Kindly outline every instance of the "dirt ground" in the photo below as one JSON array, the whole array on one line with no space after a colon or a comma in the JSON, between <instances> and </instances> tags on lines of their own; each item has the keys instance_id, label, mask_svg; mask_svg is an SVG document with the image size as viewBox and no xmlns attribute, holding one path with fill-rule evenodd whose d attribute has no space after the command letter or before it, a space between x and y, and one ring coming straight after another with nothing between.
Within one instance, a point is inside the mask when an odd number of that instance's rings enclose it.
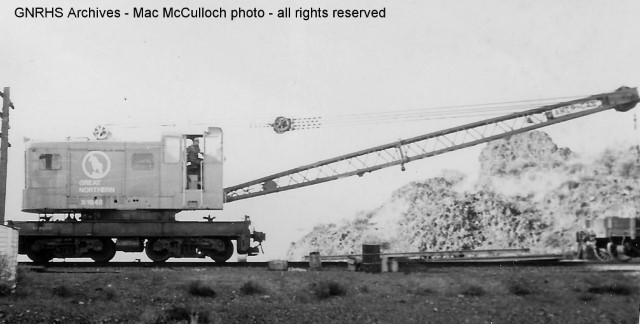
<instances>
[{"instance_id":1,"label":"dirt ground","mask_svg":"<svg viewBox=\"0 0 640 324\"><path fill-rule=\"evenodd\" d=\"M458 267L434 268L421 272L373 274L338 270L316 271L269 271L265 269L231 268L185 268L137 269L88 268L73 270L51 269L64 272L31 272L21 268L17 289L11 294L0 297L0 322L5 323L634 323L639 323L640 293L640 268L541 267L522 266L518 267Z\"/></svg>"}]
</instances>

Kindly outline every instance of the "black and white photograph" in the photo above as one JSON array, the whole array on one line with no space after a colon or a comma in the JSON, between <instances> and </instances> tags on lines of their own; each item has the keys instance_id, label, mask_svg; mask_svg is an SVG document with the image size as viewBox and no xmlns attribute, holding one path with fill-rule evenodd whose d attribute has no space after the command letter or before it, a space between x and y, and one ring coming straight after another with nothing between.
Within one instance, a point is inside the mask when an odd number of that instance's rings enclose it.
<instances>
[{"instance_id":1,"label":"black and white photograph","mask_svg":"<svg viewBox=\"0 0 640 324\"><path fill-rule=\"evenodd\" d=\"M0 323L633 323L640 323L640 107L640 2L628 0L505 1L275 0L9 0L0 2L0 315Z\"/></svg>"}]
</instances>

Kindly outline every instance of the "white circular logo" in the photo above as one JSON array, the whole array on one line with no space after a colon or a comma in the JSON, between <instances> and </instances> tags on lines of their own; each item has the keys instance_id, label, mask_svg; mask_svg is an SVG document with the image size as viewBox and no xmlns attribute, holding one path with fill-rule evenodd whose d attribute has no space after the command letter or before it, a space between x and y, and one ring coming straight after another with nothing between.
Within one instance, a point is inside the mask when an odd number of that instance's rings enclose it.
<instances>
[{"instance_id":1,"label":"white circular logo","mask_svg":"<svg viewBox=\"0 0 640 324\"><path fill-rule=\"evenodd\" d=\"M82 167L84 172L86 176L92 179L101 179L105 177L109 172L111 167L111 162L107 154L101 151L90 151L84 156L82 163Z\"/></svg>"}]
</instances>

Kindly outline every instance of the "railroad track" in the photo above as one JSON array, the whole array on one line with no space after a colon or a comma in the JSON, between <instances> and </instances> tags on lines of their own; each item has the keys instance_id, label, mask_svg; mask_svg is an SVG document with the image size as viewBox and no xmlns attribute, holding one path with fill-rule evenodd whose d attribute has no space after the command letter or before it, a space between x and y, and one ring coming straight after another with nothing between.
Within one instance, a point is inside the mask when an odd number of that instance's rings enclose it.
<instances>
[{"instance_id":1,"label":"railroad track","mask_svg":"<svg viewBox=\"0 0 640 324\"><path fill-rule=\"evenodd\" d=\"M470 257L427 259L397 259L398 269L402 272L415 272L426 271L431 268L452 267L496 267L519 266L551 266L595 268L606 271L640 271L640 260L634 260L628 263L612 262L600 262L577 260L567 260L561 255L527 255L525 256L493 257ZM265 269L269 268L269 262L229 262L225 263L205 262L109 262L105 263L73 261L74 262L50 262L45 265L39 265L29 262L19 262L20 267L34 271L61 272L65 269L92 269L91 272L104 271L100 269L135 268L258 268ZM322 260L322 269L339 269L346 270L350 268L350 263L345 260ZM309 261L287 261L288 269L296 269L305 270L309 268Z\"/></svg>"},{"instance_id":2,"label":"railroad track","mask_svg":"<svg viewBox=\"0 0 640 324\"><path fill-rule=\"evenodd\" d=\"M483 258L470 258L420 259L403 259L397 261L401 269L407 269L416 270L420 268L439 267L484 266L511 266L515 265L522 266L567 265L579 265L583 262L563 262L562 256L554 255L535 255L533 256L503 257ZM39 269L82 268L267 268L270 262L229 262L225 263L205 262L164 262L160 263L150 262L110 262L106 263L71 261L73 262L50 262L45 265L39 265L29 262L20 262L19 265L26 268ZM336 260L328 261L322 260L322 268L333 269L347 269L350 263L345 260ZM309 268L309 261L288 261L288 267L296 269L305 269Z\"/></svg>"},{"instance_id":3,"label":"railroad track","mask_svg":"<svg viewBox=\"0 0 640 324\"><path fill-rule=\"evenodd\" d=\"M150 262L113 262L101 263L86 261L88 262L50 262L45 265L38 265L31 262L20 262L19 266L27 268L38 269L82 268L267 268L270 262L229 262L225 263L205 262L164 262L160 263ZM347 268L347 262L322 262L323 267L332 268ZM304 269L309 267L309 263L301 261L299 262L288 262L289 268L300 268Z\"/></svg>"}]
</instances>

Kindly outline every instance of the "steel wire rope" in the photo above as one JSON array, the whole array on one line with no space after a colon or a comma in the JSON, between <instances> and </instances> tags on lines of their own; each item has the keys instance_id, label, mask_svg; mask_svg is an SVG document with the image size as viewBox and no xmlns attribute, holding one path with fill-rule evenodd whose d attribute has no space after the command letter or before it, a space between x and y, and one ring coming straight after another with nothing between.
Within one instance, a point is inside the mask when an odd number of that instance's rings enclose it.
<instances>
[{"instance_id":1,"label":"steel wire rope","mask_svg":"<svg viewBox=\"0 0 640 324\"><path fill-rule=\"evenodd\" d=\"M371 113L353 114L341 115L325 118L326 119L333 118L337 119L362 118L370 118L370 116L377 117L408 115L408 116L415 115L420 115L436 113L454 113L477 112L482 105L465 105L467 106L433 107L435 108L392 111ZM523 107L536 106L531 104L520 104L522 105L498 106L489 106L484 110L508 110Z\"/></svg>"},{"instance_id":2,"label":"steel wire rope","mask_svg":"<svg viewBox=\"0 0 640 324\"><path fill-rule=\"evenodd\" d=\"M335 127L377 124L388 122L392 123L433 120L492 116L502 113L515 112L555 103L561 100L567 100L579 98L585 96L571 96L569 97L561 97L515 101L498 102L479 104L471 104L433 107L402 110L345 114L330 116L298 117L290 118L293 122L292 129L296 130L323 127ZM212 123L200 122L181 121L172 123L123 123L115 122L102 124L110 127L134 129L138 128L159 127L183 127L208 125ZM246 127L248 122L250 128L263 128L272 127L273 123L266 123L262 120L270 118L265 116L214 118L220 122L237 127Z\"/></svg>"},{"instance_id":3,"label":"steel wire rope","mask_svg":"<svg viewBox=\"0 0 640 324\"><path fill-rule=\"evenodd\" d=\"M367 113L359 114L349 114L327 117L293 118L294 122L293 129L317 128L321 126L326 127L349 126L369 124L377 124L387 122L402 122L441 119L448 119L473 117L492 116L507 112L516 112L524 110L531 109L550 104L557 103L559 99L574 99L579 96L567 97L511 102L486 104L472 105L448 106L425 109L417 109L392 112Z\"/></svg>"},{"instance_id":4,"label":"steel wire rope","mask_svg":"<svg viewBox=\"0 0 640 324\"><path fill-rule=\"evenodd\" d=\"M412 109L395 111L375 112L352 114L344 114L335 117L345 118L371 115L385 115L392 114L392 115L408 113L419 113L435 111L452 111L461 110L476 111L479 109L485 109L481 107L487 107L487 109L506 108L526 106L534 106L541 105L544 103L554 103L561 99L563 100L579 98L581 96L574 96L570 97L562 97L541 99L517 101L500 102L480 104L471 104L447 106L440 106L436 107Z\"/></svg>"},{"instance_id":5,"label":"steel wire rope","mask_svg":"<svg viewBox=\"0 0 640 324\"><path fill-rule=\"evenodd\" d=\"M377 116L365 118L353 119L325 118L322 120L326 122L345 123L357 123L362 121L366 122L371 120L376 121L376 120L411 119L422 119L436 117L440 118L473 116L482 115L487 115L513 111L518 111L517 107L502 107L504 108L479 111L475 110L453 111L442 111L426 113L398 114L393 114L385 116ZM518 108L528 108L533 106L524 106Z\"/></svg>"}]
</instances>

